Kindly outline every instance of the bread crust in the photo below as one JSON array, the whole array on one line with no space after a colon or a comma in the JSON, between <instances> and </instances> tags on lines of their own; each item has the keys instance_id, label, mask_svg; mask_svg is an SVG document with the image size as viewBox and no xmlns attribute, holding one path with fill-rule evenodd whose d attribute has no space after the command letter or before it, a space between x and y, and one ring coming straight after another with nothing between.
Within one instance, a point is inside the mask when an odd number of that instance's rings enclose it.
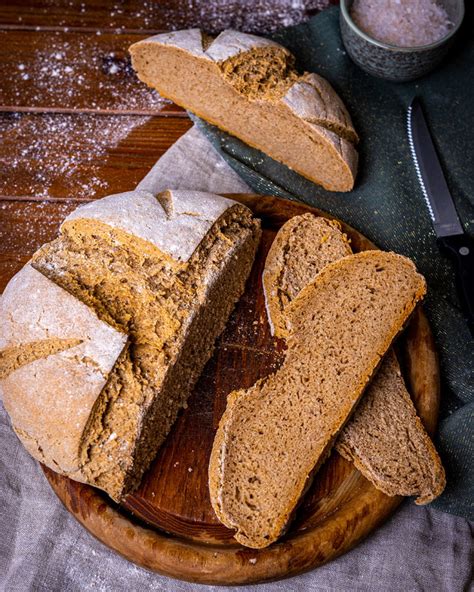
<instances>
[{"instance_id":1,"label":"bread crust","mask_svg":"<svg viewBox=\"0 0 474 592\"><path fill-rule=\"evenodd\" d=\"M98 319L94 311L52 282L28 264L8 284L3 295L0 310L0 348L24 345L42 339L48 342L67 339L79 341L79 344L48 356L30 360L3 378L1 385L3 402L18 435L31 454L55 470L81 480L79 452L81 438L89 417L89 413L106 382L107 376L126 345L127 336Z\"/></svg>"},{"instance_id":2,"label":"bread crust","mask_svg":"<svg viewBox=\"0 0 474 592\"><path fill-rule=\"evenodd\" d=\"M235 205L235 201L206 192L182 190L178 191L170 190L163 191L155 195L148 191L136 190L135 191L112 195L79 207L66 217L62 227L76 219L90 219L97 220L149 242L172 259L180 263L188 261L212 226L226 210Z\"/></svg>"},{"instance_id":3,"label":"bread crust","mask_svg":"<svg viewBox=\"0 0 474 592\"><path fill-rule=\"evenodd\" d=\"M176 398L167 402L162 420L164 437L190 392L191 384L212 351L213 342L244 287L260 237L259 222L253 219L249 209L235 201L205 192L165 190L154 195L152 177L147 179L147 191L139 190L107 197L78 208L62 224L60 237L37 252L30 264L13 277L6 289L0 305L1 331L0 348L8 351L9 369L5 376L0 372L3 398L14 428L25 447L33 456L56 471L102 488L118 501L128 487L136 486L129 477L136 462L135 440L124 441L126 446L119 447L111 424L105 427L104 418L115 396L123 406L126 390L136 398L130 408L140 424L154 397L163 391L187 344L192 342L211 294L214 313L195 360L194 375L190 369L181 389L176 389ZM166 298L168 288L173 298L173 286L181 295L194 294L194 302L175 305L180 313L180 323L170 322L159 302L153 310L164 312L149 320L138 317L138 329L128 303L121 318L119 301L136 298L133 302L146 309ZM101 475L107 472L101 464L96 472L89 453L92 447L108 456L108 442L117 449L128 451L130 463L117 466L116 474L124 475L123 482L107 483ZM135 365L138 374L149 372L142 382L153 386L144 395L140 384L131 381ZM119 412L120 430L127 431L127 414ZM149 370L151 355L156 355L155 365ZM91 270L89 275L80 273L80 266ZM144 270L140 277L134 273L135 267ZM183 284L189 275L189 289ZM134 346L135 358L128 356Z\"/></svg>"},{"instance_id":4,"label":"bread crust","mask_svg":"<svg viewBox=\"0 0 474 592\"><path fill-rule=\"evenodd\" d=\"M321 250L327 252L326 258L334 259L330 253L334 242L339 243L335 246L340 256L353 254L346 235L340 232L340 226L336 221L314 216L313 214L308 213L300 216L296 216L287 221L278 232L268 252L262 277L267 315L272 335L281 338L285 338L289 335L286 323L286 316L282 299L283 295L279 293L282 288L282 275L287 267L286 256L291 254L289 243L292 234L299 231L301 226L306 224L311 226L311 241L316 244L321 242Z\"/></svg>"}]
</instances>

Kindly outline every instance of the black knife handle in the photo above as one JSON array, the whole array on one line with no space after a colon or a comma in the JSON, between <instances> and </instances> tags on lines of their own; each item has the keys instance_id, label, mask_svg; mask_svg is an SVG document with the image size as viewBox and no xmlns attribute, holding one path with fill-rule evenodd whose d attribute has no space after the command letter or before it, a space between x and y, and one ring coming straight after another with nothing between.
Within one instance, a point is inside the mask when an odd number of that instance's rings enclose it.
<instances>
[{"instance_id":1,"label":"black knife handle","mask_svg":"<svg viewBox=\"0 0 474 592\"><path fill-rule=\"evenodd\" d=\"M474 240L466 234L439 238L438 243L441 250L455 262L456 268L457 287L462 308L472 335L474 336Z\"/></svg>"}]
</instances>

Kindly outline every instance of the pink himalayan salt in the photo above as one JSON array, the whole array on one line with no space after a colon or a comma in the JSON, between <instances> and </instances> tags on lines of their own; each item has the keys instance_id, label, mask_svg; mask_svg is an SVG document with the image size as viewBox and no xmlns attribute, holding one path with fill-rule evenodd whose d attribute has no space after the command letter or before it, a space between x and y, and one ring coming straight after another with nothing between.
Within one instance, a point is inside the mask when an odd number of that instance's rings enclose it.
<instances>
[{"instance_id":1,"label":"pink himalayan salt","mask_svg":"<svg viewBox=\"0 0 474 592\"><path fill-rule=\"evenodd\" d=\"M453 25L450 21L444 8L434 0L354 0L350 10L352 19L358 27L371 37L382 42L401 47L411 47L427 45L437 41L448 34Z\"/></svg>"}]
</instances>

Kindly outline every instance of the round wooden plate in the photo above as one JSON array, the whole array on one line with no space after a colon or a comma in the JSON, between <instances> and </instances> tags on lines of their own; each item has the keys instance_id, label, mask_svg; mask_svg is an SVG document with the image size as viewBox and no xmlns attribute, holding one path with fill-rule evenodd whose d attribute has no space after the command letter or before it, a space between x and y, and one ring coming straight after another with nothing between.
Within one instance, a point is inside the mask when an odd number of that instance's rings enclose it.
<instances>
[{"instance_id":1,"label":"round wooden plate","mask_svg":"<svg viewBox=\"0 0 474 592\"><path fill-rule=\"evenodd\" d=\"M105 544L137 564L165 575L195 582L214 584L243 584L288 577L323 564L349 550L387 518L400 503L402 498L389 497L378 491L349 463L334 452L315 477L312 486L304 498L286 535L278 542L263 550L248 549L235 542L232 532L219 523L210 505L207 467L215 430L225 407L228 393L235 389L249 387L258 379L275 370L281 362L284 344L271 338L265 312L261 275L267 252L279 227L291 217L309 211L328 216L305 205L272 197L252 195L232 195L234 199L249 206L262 221L263 235L259 251L244 295L237 306L189 401L189 406L180 416L137 492L117 506L102 492L59 475L43 466L47 479L68 510L94 535ZM435 429L439 403L439 376L437 358L430 329L422 310L418 306L399 344L400 357L407 384L419 413L430 433ZM373 244L355 230L343 224L355 251L375 248Z\"/></svg>"}]
</instances>

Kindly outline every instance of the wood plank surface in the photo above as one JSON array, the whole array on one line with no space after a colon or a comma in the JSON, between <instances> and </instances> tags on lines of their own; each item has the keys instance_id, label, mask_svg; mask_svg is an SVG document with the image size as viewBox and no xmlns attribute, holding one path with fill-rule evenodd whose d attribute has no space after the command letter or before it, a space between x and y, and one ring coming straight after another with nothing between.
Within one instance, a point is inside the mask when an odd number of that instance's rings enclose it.
<instances>
[{"instance_id":1,"label":"wood plank surface","mask_svg":"<svg viewBox=\"0 0 474 592\"><path fill-rule=\"evenodd\" d=\"M5 0L0 4L0 284L2 290L9 279L41 244L54 236L60 221L77 203L133 188L155 162L191 125L184 111L139 83L131 69L127 49L132 42L157 31L196 26L215 33L227 27L264 32L301 21L328 4L328 0L306 0L292 7L280 0L239 1L225 0L186 2L175 0L104 0L26 0L21 2ZM65 200L65 204L53 204L52 200Z\"/></svg>"},{"instance_id":2,"label":"wood plank surface","mask_svg":"<svg viewBox=\"0 0 474 592\"><path fill-rule=\"evenodd\" d=\"M332 0L301 0L297 2L287 2L280 0L199 0L195 1L169 0L85 0L81 1L61 0L26 0L20 3L14 0L2 0L0 7L0 26L34 28L38 26L46 28L72 28L123 31L145 31L149 34L157 31L195 27L201 27L210 32L218 32L226 28L234 28L250 32L268 32L303 21L330 4Z\"/></svg>"},{"instance_id":3,"label":"wood plank surface","mask_svg":"<svg viewBox=\"0 0 474 592\"><path fill-rule=\"evenodd\" d=\"M37 198L69 198L90 199L133 189L158 159L191 125L189 118L167 118L123 115L0 113L0 197Z\"/></svg>"},{"instance_id":4,"label":"wood plank surface","mask_svg":"<svg viewBox=\"0 0 474 592\"><path fill-rule=\"evenodd\" d=\"M53 240L57 235L62 220L81 203L73 200L62 202L30 201L0 200L0 292L2 292L10 279L28 261L32 254L46 242Z\"/></svg>"},{"instance_id":5,"label":"wood plank surface","mask_svg":"<svg viewBox=\"0 0 474 592\"><path fill-rule=\"evenodd\" d=\"M142 39L145 35L115 34L98 34L85 32L9 31L2 30L0 34L0 80L5 81L0 86L0 110L12 110L85 111L92 112L175 115L185 116L183 111L138 80L132 67L128 50L130 45Z\"/></svg>"}]
</instances>

